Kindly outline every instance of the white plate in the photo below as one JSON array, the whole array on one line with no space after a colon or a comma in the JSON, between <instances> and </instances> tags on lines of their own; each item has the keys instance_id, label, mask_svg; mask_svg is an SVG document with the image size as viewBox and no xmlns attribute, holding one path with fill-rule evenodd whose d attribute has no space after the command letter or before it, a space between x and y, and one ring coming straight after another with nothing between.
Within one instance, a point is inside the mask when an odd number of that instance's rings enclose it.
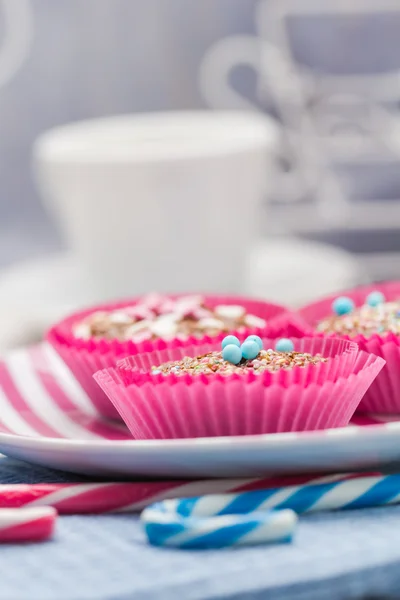
<instances>
[{"instance_id":1,"label":"white plate","mask_svg":"<svg viewBox=\"0 0 400 600\"><path fill-rule=\"evenodd\" d=\"M46 344L13 352L0 363L0 453L52 468L92 475L139 477L250 477L274 474L339 471L376 468L400 461L400 423L391 418L384 422L378 418L360 417L349 428L307 433L295 433L229 438L217 438L162 441L133 441L123 424L104 421L97 416L84 393L64 365Z\"/></svg>"}]
</instances>

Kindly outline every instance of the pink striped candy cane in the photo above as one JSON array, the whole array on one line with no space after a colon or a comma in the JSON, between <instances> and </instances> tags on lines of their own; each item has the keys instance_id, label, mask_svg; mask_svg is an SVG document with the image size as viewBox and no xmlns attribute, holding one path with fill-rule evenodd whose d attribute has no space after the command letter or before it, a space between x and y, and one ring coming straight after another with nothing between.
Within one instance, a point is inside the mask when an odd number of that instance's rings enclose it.
<instances>
[{"instance_id":1,"label":"pink striped candy cane","mask_svg":"<svg viewBox=\"0 0 400 600\"><path fill-rule=\"evenodd\" d=\"M0 543L32 542L43 541L51 537L53 533L57 515L56 509L49 507L37 507L35 508L11 509L0 509Z\"/></svg>"},{"instance_id":2,"label":"pink striped candy cane","mask_svg":"<svg viewBox=\"0 0 400 600\"><path fill-rule=\"evenodd\" d=\"M211 480L114 483L38 484L6 484L0 485L0 508L10 508L52 506L61 514L81 514L119 512L138 512L152 503L167 499L191 497L203 495L240 492L271 488L277 488L310 483L316 484L359 477L361 474L353 474L318 476L313 475L303 476L256 479L241 479Z\"/></svg>"}]
</instances>

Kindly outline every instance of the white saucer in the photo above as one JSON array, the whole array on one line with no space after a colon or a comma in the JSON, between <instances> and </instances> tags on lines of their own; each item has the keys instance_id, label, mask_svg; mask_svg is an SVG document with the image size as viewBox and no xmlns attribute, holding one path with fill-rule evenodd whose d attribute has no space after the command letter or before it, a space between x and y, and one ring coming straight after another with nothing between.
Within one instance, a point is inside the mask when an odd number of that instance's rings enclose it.
<instances>
[{"instance_id":1,"label":"white saucer","mask_svg":"<svg viewBox=\"0 0 400 600\"><path fill-rule=\"evenodd\" d=\"M252 477L291 473L332 472L379 468L386 464L400 461L400 422L359 417L351 427L326 431L234 437L170 440L134 441L122 423L105 421L96 415L92 404L63 363L45 343L34 347L15 351L0 363L0 452L30 462L53 468L90 475L136 477L190 478L209 477Z\"/></svg>"},{"instance_id":2,"label":"white saucer","mask_svg":"<svg viewBox=\"0 0 400 600\"><path fill-rule=\"evenodd\" d=\"M73 256L65 253L18 264L0 272L0 352L4 352L12 348L38 341L42 338L43 332L51 323L80 306L93 302L97 299L90 292L90 284L78 265Z\"/></svg>"}]
</instances>

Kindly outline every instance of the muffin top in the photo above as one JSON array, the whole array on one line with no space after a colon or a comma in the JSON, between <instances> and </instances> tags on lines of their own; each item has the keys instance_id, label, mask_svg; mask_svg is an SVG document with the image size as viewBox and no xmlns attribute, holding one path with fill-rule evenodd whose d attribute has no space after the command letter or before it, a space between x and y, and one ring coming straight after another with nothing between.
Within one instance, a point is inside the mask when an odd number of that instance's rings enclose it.
<instances>
[{"instance_id":1,"label":"muffin top","mask_svg":"<svg viewBox=\"0 0 400 600\"><path fill-rule=\"evenodd\" d=\"M278 341L274 349L263 350L261 339L256 336L249 336L242 345L235 336L228 336L222 343L222 350L210 352L196 357L185 357L179 361L175 361L152 367L151 374L156 375L162 374L166 375L173 374L177 376L182 376L187 374L195 376L203 374L210 375L217 373L224 375L253 373L259 375L266 371L275 372L282 370L289 370L296 367L304 367L324 362L328 360L320 355L312 355L308 353L294 352L292 341L284 339Z\"/></svg>"},{"instance_id":2,"label":"muffin top","mask_svg":"<svg viewBox=\"0 0 400 600\"><path fill-rule=\"evenodd\" d=\"M333 314L318 323L317 330L324 333L334 333L354 337L360 334L369 337L375 334L382 335L390 332L396 335L400 335L400 301L393 301L387 302L384 296L381 292L375 291L368 295L363 306L356 307L351 299L346 297L339 297L332 304Z\"/></svg>"},{"instance_id":3,"label":"muffin top","mask_svg":"<svg viewBox=\"0 0 400 600\"><path fill-rule=\"evenodd\" d=\"M164 296L150 295L142 299L140 303L109 311L95 311L73 326L73 333L76 338L87 339L91 338L124 341L129 340L136 343L161 338L167 340L178 338L184 339L191 336L200 338L206 335L213 336L234 330L240 332L248 328L263 328L267 324L265 320L257 316L247 313L244 307L240 305L218 305L214 307L207 306L205 299L201 296L183 296L177 299L172 299Z\"/></svg>"}]
</instances>

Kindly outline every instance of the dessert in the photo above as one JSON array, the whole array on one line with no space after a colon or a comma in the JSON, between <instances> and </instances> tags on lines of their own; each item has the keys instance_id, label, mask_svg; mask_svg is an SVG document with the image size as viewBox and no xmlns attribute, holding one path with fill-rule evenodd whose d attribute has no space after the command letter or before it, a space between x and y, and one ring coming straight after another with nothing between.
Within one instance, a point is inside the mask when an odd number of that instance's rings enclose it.
<instances>
[{"instance_id":1,"label":"dessert","mask_svg":"<svg viewBox=\"0 0 400 600\"><path fill-rule=\"evenodd\" d=\"M167 349L126 358L118 362L116 368L102 369L93 377L110 399L136 439L160 439L244 435L321 429L346 426L365 392L384 364L384 360L359 352L357 345L349 341L321 337L284 340L261 339L255 335L240 339L231 335L219 347L214 344ZM288 349L279 350L280 344Z\"/></svg>"},{"instance_id":2,"label":"dessert","mask_svg":"<svg viewBox=\"0 0 400 600\"><path fill-rule=\"evenodd\" d=\"M338 297L332 296L310 304L304 307L299 311L299 315L305 322L306 327L312 326L314 330L323 335L336 336L355 341L362 350L381 357L386 361L386 365L368 390L359 406L360 412L400 414L400 282L393 281L368 286L364 286L346 291Z\"/></svg>"},{"instance_id":3,"label":"dessert","mask_svg":"<svg viewBox=\"0 0 400 600\"><path fill-rule=\"evenodd\" d=\"M110 304L99 305L73 314L54 325L47 334L47 339L74 375L85 391L88 399L100 414L106 417L120 419L119 415L110 401L93 379L93 374L98 370L114 366L119 359L167 347L176 348L189 344L202 344L213 341L219 341L230 331L238 335L261 334L273 336L282 335L296 335L299 331L297 317L283 307L272 303L234 296L190 295L170 296L152 295Z\"/></svg>"}]
</instances>

